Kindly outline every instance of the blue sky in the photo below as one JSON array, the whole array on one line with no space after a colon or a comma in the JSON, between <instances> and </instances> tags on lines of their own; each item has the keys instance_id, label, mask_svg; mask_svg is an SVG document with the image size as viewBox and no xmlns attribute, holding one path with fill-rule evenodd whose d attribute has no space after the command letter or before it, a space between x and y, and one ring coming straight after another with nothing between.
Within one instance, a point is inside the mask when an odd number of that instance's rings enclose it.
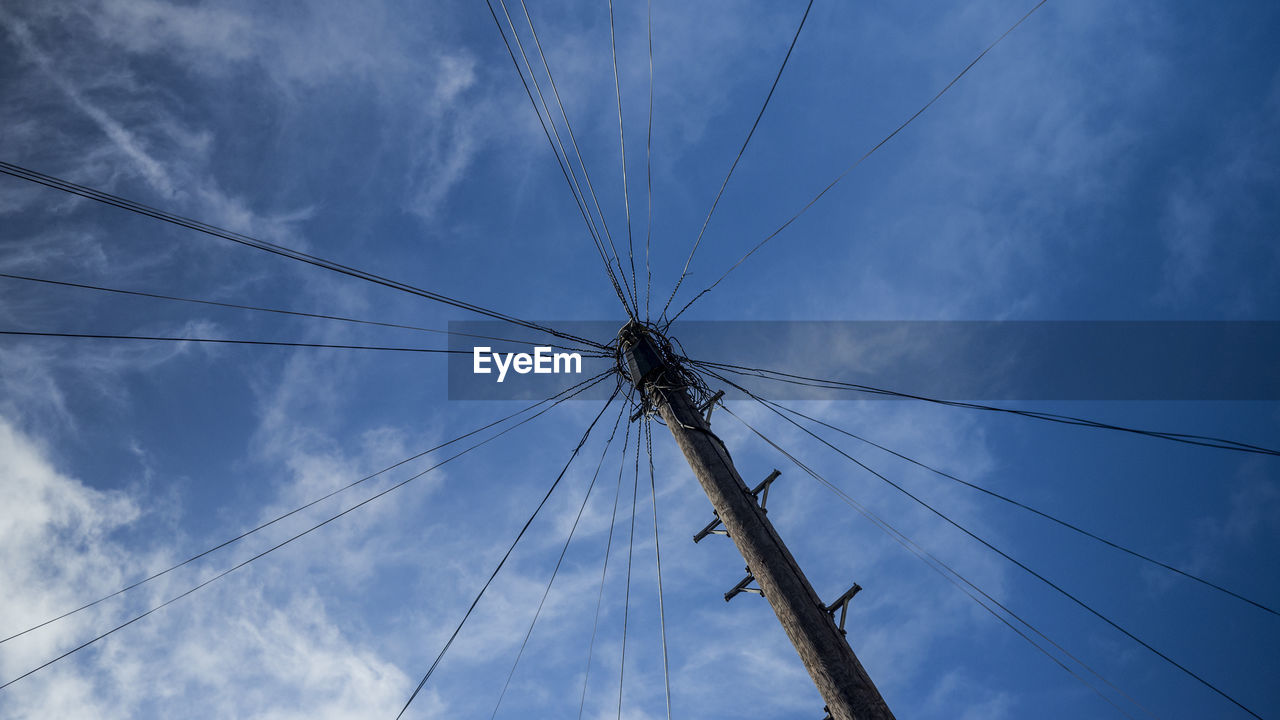
<instances>
[{"instance_id":1,"label":"blue sky","mask_svg":"<svg viewBox=\"0 0 1280 720\"><path fill-rule=\"evenodd\" d=\"M185 3L7 2L0 11L0 159L536 321L623 320L619 307L487 10L473 3ZM1048 2L920 117L688 312L696 320L1280 320L1278 7L1269 2ZM0 340L0 614L6 635L98 597L369 473L518 409L514 403L448 401L444 358L393 353L5 337ZM599 407L574 401L1 692L0 715L16 717L394 717ZM1271 605L1280 603L1280 472L1272 459L903 402L800 402L800 409ZM853 645L900 718L989 718L1122 716L724 414L714 419L747 482L781 468L769 512L824 598L862 584L848 621ZM710 224L680 296L690 298L925 102L1032 4L990 0L959 5L816 3L776 93ZM473 315L7 178L0 178L0 272L440 328ZM654 302L664 300L785 53L805 3L654 3L653 264ZM1277 618L1081 539L891 458L856 447L856 453L1267 718L1280 715L1275 678ZM723 603L743 564L723 537L690 544L711 510L661 426L654 438L674 716L820 717L822 704L765 604L751 595ZM756 405L733 409L1057 641L1160 718L1248 716ZM406 717L466 718L490 714L603 447L599 428ZM0 329L443 347L438 336L109 295L0 279ZM576 714L618 470L615 444L499 715L561 718ZM626 236L606 4L540 2L530 7L615 238ZM428 457L121 597L0 646L0 676L7 680L431 464ZM1027 407L1275 446L1280 414L1275 402L1025 403ZM639 494L623 716L665 716L649 498ZM626 3L616 17L634 236L643 238L648 70L644 4ZM630 473L626 473L584 717L616 717Z\"/></svg>"}]
</instances>

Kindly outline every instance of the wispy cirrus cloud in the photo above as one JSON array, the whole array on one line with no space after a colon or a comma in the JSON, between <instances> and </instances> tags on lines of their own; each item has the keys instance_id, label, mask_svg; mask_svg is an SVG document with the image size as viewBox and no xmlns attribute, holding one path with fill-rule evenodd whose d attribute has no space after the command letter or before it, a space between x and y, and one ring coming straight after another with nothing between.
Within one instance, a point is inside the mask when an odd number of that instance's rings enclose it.
<instances>
[{"instance_id":1,"label":"wispy cirrus cloud","mask_svg":"<svg viewBox=\"0 0 1280 720\"><path fill-rule=\"evenodd\" d=\"M26 58L37 65L50 81L60 89L70 103L91 119L102 132L129 160L163 198L170 199L175 195L175 184L163 166L147 152L138 138L100 107L88 99L55 64L55 60L39 47L25 22L0 14L0 20L20 47Z\"/></svg>"}]
</instances>

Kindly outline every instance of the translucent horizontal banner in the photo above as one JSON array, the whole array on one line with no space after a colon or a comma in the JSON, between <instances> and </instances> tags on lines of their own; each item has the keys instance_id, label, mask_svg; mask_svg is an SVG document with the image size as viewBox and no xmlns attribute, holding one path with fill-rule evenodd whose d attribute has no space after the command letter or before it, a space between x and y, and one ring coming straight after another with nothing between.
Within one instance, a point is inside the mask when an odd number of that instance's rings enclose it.
<instances>
[{"instance_id":1,"label":"translucent horizontal banner","mask_svg":"<svg viewBox=\"0 0 1280 720\"><path fill-rule=\"evenodd\" d=\"M860 399L886 397L844 388L815 387L806 377L949 400L1087 400L1280 401L1280 321L1130 321L694 321L676 323L666 333L677 351L693 361L714 363L698 369L711 387L735 395L731 386L709 375L708 370L772 399ZM467 352L450 356L448 386L450 399L482 400L542 399L617 366L616 358L578 343L499 321L450 322L450 348ZM622 321L539 322L569 335L615 346ZM600 398L611 392L616 382L611 378L578 398ZM799 377L764 379L754 369L776 371Z\"/></svg>"}]
</instances>

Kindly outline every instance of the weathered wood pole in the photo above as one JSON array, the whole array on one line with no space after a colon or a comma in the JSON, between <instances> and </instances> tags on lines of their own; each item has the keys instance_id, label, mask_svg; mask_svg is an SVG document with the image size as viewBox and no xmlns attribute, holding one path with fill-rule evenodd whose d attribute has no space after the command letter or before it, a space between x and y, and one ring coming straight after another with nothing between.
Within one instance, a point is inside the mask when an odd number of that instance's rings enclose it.
<instances>
[{"instance_id":1,"label":"weathered wood pole","mask_svg":"<svg viewBox=\"0 0 1280 720\"><path fill-rule=\"evenodd\" d=\"M893 720L894 716L812 586L740 476L723 444L713 433L683 386L671 380L676 374L669 372L647 329L631 324L620 333L620 346L634 382L645 393L667 425L727 531L805 665L834 720Z\"/></svg>"}]
</instances>

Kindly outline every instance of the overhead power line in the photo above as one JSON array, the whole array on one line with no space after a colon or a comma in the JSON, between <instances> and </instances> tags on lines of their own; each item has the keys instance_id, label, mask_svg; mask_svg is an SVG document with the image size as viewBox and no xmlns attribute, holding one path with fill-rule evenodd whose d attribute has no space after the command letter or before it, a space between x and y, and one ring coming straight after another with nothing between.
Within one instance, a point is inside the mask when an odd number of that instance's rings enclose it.
<instances>
[{"instance_id":1,"label":"overhead power line","mask_svg":"<svg viewBox=\"0 0 1280 720\"><path fill-rule=\"evenodd\" d=\"M693 365L707 369L720 369L742 376L752 376L773 381L827 389L845 390L867 394L915 400L939 405L1001 413L1056 423L1121 432L1192 445L1264 455L1280 456L1280 450L1229 439L1197 434L1156 431L1124 426L1061 414L1001 407L969 402L946 400L854 383L809 377L770 369L756 368L717 362L689 360Z\"/></svg>"},{"instance_id":2,"label":"overhead power line","mask_svg":"<svg viewBox=\"0 0 1280 720\"><path fill-rule=\"evenodd\" d=\"M814 197L781 225L754 246L718 278L689 301L667 323L666 328L700 298L711 291L734 270L767 243L779 234L806 212L826 194L864 161L926 111L997 45L1045 4L1047 0L1040 1L981 52L945 86L917 111L881 140L827 185Z\"/></svg>"},{"instance_id":3,"label":"overhead power line","mask_svg":"<svg viewBox=\"0 0 1280 720\"><path fill-rule=\"evenodd\" d=\"M648 91L648 110L646 148L646 187L647 209L645 255L646 279L645 316L646 321L650 320L649 307L652 282L652 274L650 260L650 249L652 233L652 170L651 166L654 93L652 14L652 0L646 0L646 16L649 80Z\"/></svg>"},{"instance_id":4,"label":"overhead power line","mask_svg":"<svg viewBox=\"0 0 1280 720\"><path fill-rule=\"evenodd\" d=\"M358 324L409 330L460 337L467 337L533 345L531 341L468 333L404 324L377 321L333 315L264 307L125 289L6 273L0 273L0 278L12 279L58 286L155 299L250 311L344 322ZM580 350L578 348L561 345L547 341L546 345L567 350Z\"/></svg>"},{"instance_id":5,"label":"overhead power line","mask_svg":"<svg viewBox=\"0 0 1280 720\"><path fill-rule=\"evenodd\" d=\"M606 273L620 301L629 316L634 319L639 311L633 309L629 301L629 287L624 291L626 284L626 277L618 259L618 267L622 285L619 284L619 277L613 273L613 265L606 252L598 230L595 227L594 222L569 158L536 76L513 23L508 9L504 0L499 0L514 39L531 77L526 82L524 74L490 0L485 0L498 30L541 126L555 156L559 167L574 197L575 201L605 266ZM530 80L533 84L543 109L539 110L538 101L534 100L533 93L528 86ZM605 232L616 259L618 253L605 226ZM552 87L559 102L559 97L552 78ZM585 165L583 165L584 177L586 174ZM545 120L543 114L544 109L546 113ZM577 147L574 139L575 152ZM603 224L603 214L601 218Z\"/></svg>"},{"instance_id":6,"label":"overhead power line","mask_svg":"<svg viewBox=\"0 0 1280 720\"><path fill-rule=\"evenodd\" d=\"M586 507L590 499L609 449L612 445L616 432L627 409L627 403L623 402L621 406L615 423L603 448L597 465L582 501L543 593L502 688L491 715L491 720L496 718L498 711L545 604Z\"/></svg>"},{"instance_id":7,"label":"overhead power line","mask_svg":"<svg viewBox=\"0 0 1280 720\"><path fill-rule=\"evenodd\" d=\"M618 720L621 720L624 688L627 641L629 622L629 606L636 517L639 476L640 432L638 428L635 449L633 492L629 541L627 557L628 561L627 565L624 601L624 609L619 667L619 681L617 711Z\"/></svg>"},{"instance_id":8,"label":"overhead power line","mask_svg":"<svg viewBox=\"0 0 1280 720\"><path fill-rule=\"evenodd\" d=\"M593 655L594 645L598 630L598 624L602 603L613 538L617 519L617 511L621 494L622 480L630 437L630 423L625 427L624 440L619 458L619 470L615 490L615 495L610 516L611 521L602 563L602 568L596 608L593 619L592 631L587 653L586 666L583 677L583 683L578 714L578 720L582 720Z\"/></svg>"},{"instance_id":9,"label":"overhead power line","mask_svg":"<svg viewBox=\"0 0 1280 720\"><path fill-rule=\"evenodd\" d=\"M471 354L471 350L455 350L449 349L382 346L370 346L274 341L178 337L95 334L0 330L0 335L61 338L177 342L181 342L310 348L370 350L438 354Z\"/></svg>"},{"instance_id":10,"label":"overhead power line","mask_svg":"<svg viewBox=\"0 0 1280 720\"><path fill-rule=\"evenodd\" d=\"M619 135L620 139L622 182L624 193L624 206L626 221L628 246L631 269L633 294L637 285L636 280L629 195L624 126L616 46L613 0L608 0L609 22L612 63L615 86L615 95L617 103ZM635 301L638 315L638 297Z\"/></svg>"},{"instance_id":11,"label":"overhead power line","mask_svg":"<svg viewBox=\"0 0 1280 720\"><path fill-rule=\"evenodd\" d=\"M655 473L652 448L651 423L647 414L644 418L644 434L649 468L651 497L653 506L655 556L659 606L660 636L662 644L664 687L667 715L668 720L672 718L668 653L666 637L665 610L665 605L662 578L662 568L659 537L658 512L656 497Z\"/></svg>"},{"instance_id":12,"label":"overhead power line","mask_svg":"<svg viewBox=\"0 0 1280 720\"><path fill-rule=\"evenodd\" d=\"M962 592L1016 634L1096 694L1126 717L1132 717L1111 698L1014 624L1010 619L1024 626L1071 660L1153 717L1156 717L1140 703L1090 666L970 580L950 565L941 560L809 466L803 462L722 403L721 407L749 430L788 459L808 475L851 507L883 532Z\"/></svg>"},{"instance_id":13,"label":"overhead power line","mask_svg":"<svg viewBox=\"0 0 1280 720\"><path fill-rule=\"evenodd\" d=\"M1255 718L1262 719L1259 715L1216 685L1145 641L1080 598L967 528L894 481L863 463L774 408L766 404L755 395L719 375L714 375L719 379L732 385L793 425L901 493L966 535L1002 557L1086 611L1190 677Z\"/></svg>"},{"instance_id":14,"label":"overhead power line","mask_svg":"<svg viewBox=\"0 0 1280 720\"><path fill-rule=\"evenodd\" d=\"M606 372L572 386L557 394L519 410L511 414L414 455L361 478L273 518L188 558L90 602L0 639L1 644L56 622L132 590L250 536L281 521L365 482L450 445L519 416L551 401L550 406L523 421L527 422L536 418L570 397L585 389L585 385L601 380Z\"/></svg>"},{"instance_id":15,"label":"overhead power line","mask_svg":"<svg viewBox=\"0 0 1280 720\"><path fill-rule=\"evenodd\" d=\"M521 0L521 7L543 67L547 77L572 146L593 204L600 221L600 226L612 252L612 257L617 266L624 288L631 292L634 298L637 290L626 285L626 276L621 263L620 256L614 243L605 217L587 169L583 155L578 145L575 133L566 111L542 44L525 1ZM518 36L508 17L513 32L518 42ZM561 143L561 150L565 155L568 163L567 153ZM533 68L529 67L530 76L534 77ZM612 268L611 264L606 260L606 268ZM635 309L637 316L639 312L638 305ZM503 4L505 13L505 0L500 0ZM581 195L581 186L577 189ZM550 117L549 108L546 114ZM582 200L585 206L585 195Z\"/></svg>"},{"instance_id":16,"label":"overhead power line","mask_svg":"<svg viewBox=\"0 0 1280 720\"><path fill-rule=\"evenodd\" d=\"M689 270L694 255L732 175L743 155L768 106L791 56L813 5L813 0L809 0L789 47L766 97L748 133L715 197L687 258L680 276L664 306L658 320L665 316Z\"/></svg>"},{"instance_id":17,"label":"overhead power line","mask_svg":"<svg viewBox=\"0 0 1280 720\"><path fill-rule=\"evenodd\" d=\"M197 585L85 642L0 685L1 690L87 647L175 602L180 600L288 544L386 495L489 442L533 419L535 415L507 428L412 476L379 492L352 506L229 568ZM581 392L602 381L608 373L603 373L593 382L574 393ZM570 394L556 403L569 399Z\"/></svg>"},{"instance_id":18,"label":"overhead power line","mask_svg":"<svg viewBox=\"0 0 1280 720\"><path fill-rule=\"evenodd\" d=\"M1182 576L1256 607L1273 615L1280 615L1275 609L1196 575L1138 552L1029 505L936 468L856 434L765 398L758 398L761 402L837 432L881 450L947 479L1027 511L1081 535L1124 553Z\"/></svg>"},{"instance_id":19,"label":"overhead power line","mask_svg":"<svg viewBox=\"0 0 1280 720\"><path fill-rule=\"evenodd\" d=\"M209 235L389 288L535 330L602 349L604 345L509 315L342 264L283 246L154 208L114 195L0 160L0 172L18 178Z\"/></svg>"},{"instance_id":20,"label":"overhead power line","mask_svg":"<svg viewBox=\"0 0 1280 720\"><path fill-rule=\"evenodd\" d=\"M397 720L402 717L408 708L426 684L457 637L477 605L547 501L551 496L586 442L595 426L621 390L620 382L585 431L563 467L541 500L515 537L503 556L474 599L433 662L397 715Z\"/></svg>"}]
</instances>

